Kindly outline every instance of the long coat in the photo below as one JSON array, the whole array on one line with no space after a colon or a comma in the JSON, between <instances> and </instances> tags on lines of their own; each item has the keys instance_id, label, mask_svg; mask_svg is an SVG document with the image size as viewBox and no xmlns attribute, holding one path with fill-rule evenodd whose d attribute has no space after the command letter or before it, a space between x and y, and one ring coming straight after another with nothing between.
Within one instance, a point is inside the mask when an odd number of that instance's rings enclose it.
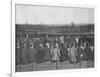
<instances>
[{"instance_id":1,"label":"long coat","mask_svg":"<svg viewBox=\"0 0 100 77\"><path fill-rule=\"evenodd\" d=\"M84 49L85 57L86 55L86 60L90 60L92 56L92 52L90 47L88 46Z\"/></svg>"},{"instance_id":2,"label":"long coat","mask_svg":"<svg viewBox=\"0 0 100 77\"><path fill-rule=\"evenodd\" d=\"M56 48L54 48L52 52L52 60L54 61L58 61L60 56L60 49Z\"/></svg>"},{"instance_id":3,"label":"long coat","mask_svg":"<svg viewBox=\"0 0 100 77\"><path fill-rule=\"evenodd\" d=\"M64 61L68 59L68 50L64 47L62 47L60 51L61 57L60 56L60 61Z\"/></svg>"},{"instance_id":4,"label":"long coat","mask_svg":"<svg viewBox=\"0 0 100 77\"><path fill-rule=\"evenodd\" d=\"M36 50L34 48L30 48L28 52L29 52L29 56L28 56L30 64L32 62L34 62L36 61Z\"/></svg>"},{"instance_id":5,"label":"long coat","mask_svg":"<svg viewBox=\"0 0 100 77\"><path fill-rule=\"evenodd\" d=\"M76 55L76 51L75 47L73 47L69 49L69 56L70 62L76 62L76 58L75 53Z\"/></svg>"},{"instance_id":6,"label":"long coat","mask_svg":"<svg viewBox=\"0 0 100 77\"><path fill-rule=\"evenodd\" d=\"M44 60L46 61L50 61L51 60L51 56L50 49L46 47L44 49Z\"/></svg>"},{"instance_id":7,"label":"long coat","mask_svg":"<svg viewBox=\"0 0 100 77\"><path fill-rule=\"evenodd\" d=\"M22 63L25 64L29 63L29 46L27 42L25 42L23 43L22 52Z\"/></svg>"},{"instance_id":8,"label":"long coat","mask_svg":"<svg viewBox=\"0 0 100 77\"><path fill-rule=\"evenodd\" d=\"M82 60L83 54L83 49L80 47L78 47L76 52L77 62L80 62Z\"/></svg>"},{"instance_id":9,"label":"long coat","mask_svg":"<svg viewBox=\"0 0 100 77\"><path fill-rule=\"evenodd\" d=\"M21 51L22 53L21 48L16 48L16 64L20 64L22 60L21 59Z\"/></svg>"},{"instance_id":10,"label":"long coat","mask_svg":"<svg viewBox=\"0 0 100 77\"><path fill-rule=\"evenodd\" d=\"M37 48L36 60L37 63L40 63L44 61L44 50L40 48L38 50Z\"/></svg>"},{"instance_id":11,"label":"long coat","mask_svg":"<svg viewBox=\"0 0 100 77\"><path fill-rule=\"evenodd\" d=\"M29 49L25 48L23 48L22 51L22 63L25 64L29 63L29 57L28 59L29 53L28 54Z\"/></svg>"},{"instance_id":12,"label":"long coat","mask_svg":"<svg viewBox=\"0 0 100 77\"><path fill-rule=\"evenodd\" d=\"M24 47L24 43L22 41L20 44L20 51L19 49L20 53L20 63L25 64L26 64L26 56L27 52L26 54L26 48Z\"/></svg>"}]
</instances>

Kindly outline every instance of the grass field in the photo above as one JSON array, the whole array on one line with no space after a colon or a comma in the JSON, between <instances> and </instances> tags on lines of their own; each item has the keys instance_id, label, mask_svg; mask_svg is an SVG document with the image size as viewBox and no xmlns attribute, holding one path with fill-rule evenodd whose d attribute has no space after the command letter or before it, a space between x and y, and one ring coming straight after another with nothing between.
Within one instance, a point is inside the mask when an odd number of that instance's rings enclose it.
<instances>
[{"instance_id":1,"label":"grass field","mask_svg":"<svg viewBox=\"0 0 100 77\"><path fill-rule=\"evenodd\" d=\"M21 72L34 71L38 71L51 70L56 70L57 68L56 67L56 63L52 63L44 62L45 63L36 64L32 63L24 65L20 64L16 66L16 72ZM79 63L71 63L71 64L67 61L63 62L60 62L59 65L59 69L58 67L59 70L66 69L79 69L80 67L79 68ZM93 68L94 66L94 62L92 61L86 62L88 61L82 61L81 64L81 68Z\"/></svg>"}]
</instances>

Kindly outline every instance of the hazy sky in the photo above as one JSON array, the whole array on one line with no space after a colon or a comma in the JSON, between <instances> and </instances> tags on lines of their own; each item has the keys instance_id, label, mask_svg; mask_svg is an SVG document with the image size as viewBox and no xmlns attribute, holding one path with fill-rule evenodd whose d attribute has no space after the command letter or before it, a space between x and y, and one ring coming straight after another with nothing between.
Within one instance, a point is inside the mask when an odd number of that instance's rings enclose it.
<instances>
[{"instance_id":1,"label":"hazy sky","mask_svg":"<svg viewBox=\"0 0 100 77\"><path fill-rule=\"evenodd\" d=\"M90 8L73 8L65 7L67 8L63 7L52 7L48 6L50 7L46 6L37 6L21 5L16 5L16 24L27 24L25 23L30 24L68 24L72 22L77 23L75 24L84 23L93 23L94 21L94 9Z\"/></svg>"}]
</instances>

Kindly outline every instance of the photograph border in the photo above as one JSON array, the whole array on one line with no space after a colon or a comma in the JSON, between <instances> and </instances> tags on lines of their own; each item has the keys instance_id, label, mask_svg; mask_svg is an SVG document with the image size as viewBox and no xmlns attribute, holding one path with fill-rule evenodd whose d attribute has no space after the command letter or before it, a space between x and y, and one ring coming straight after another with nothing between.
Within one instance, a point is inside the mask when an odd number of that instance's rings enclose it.
<instances>
[{"instance_id":1,"label":"photograph border","mask_svg":"<svg viewBox=\"0 0 100 77\"><path fill-rule=\"evenodd\" d=\"M97 70L95 68L96 66L94 61L94 66L95 64L94 68L93 68L87 69L81 68L83 69L75 69L61 70L53 70L51 71L52 70L48 71L50 70L44 72L44 71L32 72L34 71L30 72L24 72L18 73L20 72L16 73L15 70L15 27L16 19L15 21L16 17L15 19L16 15L16 5L24 5L22 4L26 5L41 6L56 7L60 7L64 8L65 6L65 8L69 7L73 8L71 7L80 8L93 8L94 10L94 26L95 24L95 9L96 7L95 6L85 5L77 5L69 4L71 5L67 4L62 5L64 4L51 4L37 3L25 1L17 1L15 0L11 2L11 74L12 76L16 76L17 74L17 76L22 75L22 76L27 75L37 75L41 72L43 72L41 73L45 75L46 72L49 72L50 74L50 72L55 74L55 72L59 72L62 71L67 72L65 71L70 72L75 72L86 71L90 71L90 69L92 70L91 71ZM95 26L94 27L95 29ZM95 31L94 32L95 34ZM96 53L95 54L96 56ZM96 59L95 60L96 62Z\"/></svg>"}]
</instances>

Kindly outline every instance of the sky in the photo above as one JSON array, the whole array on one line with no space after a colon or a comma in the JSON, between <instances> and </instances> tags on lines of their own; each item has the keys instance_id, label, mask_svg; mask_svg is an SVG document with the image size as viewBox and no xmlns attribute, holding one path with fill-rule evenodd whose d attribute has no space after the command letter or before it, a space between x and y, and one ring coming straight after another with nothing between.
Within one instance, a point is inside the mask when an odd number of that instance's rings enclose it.
<instances>
[{"instance_id":1,"label":"sky","mask_svg":"<svg viewBox=\"0 0 100 77\"><path fill-rule=\"evenodd\" d=\"M51 6L53 7L49 6L44 6L28 5L16 5L16 24L69 24L73 22L73 23L77 24L81 24L94 23L94 9L92 8L81 8L75 7L77 8L73 7L57 7Z\"/></svg>"}]
</instances>

